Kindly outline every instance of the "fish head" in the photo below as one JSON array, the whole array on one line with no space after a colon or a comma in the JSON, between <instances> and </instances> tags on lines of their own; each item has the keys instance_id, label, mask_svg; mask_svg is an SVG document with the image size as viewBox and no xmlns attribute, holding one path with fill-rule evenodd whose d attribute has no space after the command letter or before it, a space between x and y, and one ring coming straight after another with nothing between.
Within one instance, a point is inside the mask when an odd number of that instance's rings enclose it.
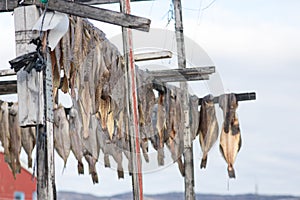
<instances>
[{"instance_id":1,"label":"fish head","mask_svg":"<svg viewBox=\"0 0 300 200\"><path fill-rule=\"evenodd\" d=\"M18 102L14 102L9 111L9 114L13 116L16 116L18 112Z\"/></svg>"}]
</instances>

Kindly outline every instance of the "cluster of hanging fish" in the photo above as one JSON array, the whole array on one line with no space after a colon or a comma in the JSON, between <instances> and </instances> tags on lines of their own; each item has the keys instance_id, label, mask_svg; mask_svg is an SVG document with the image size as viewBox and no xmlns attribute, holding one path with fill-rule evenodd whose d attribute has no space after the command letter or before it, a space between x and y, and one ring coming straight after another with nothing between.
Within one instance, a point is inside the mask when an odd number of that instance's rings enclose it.
<instances>
[{"instance_id":1,"label":"cluster of hanging fish","mask_svg":"<svg viewBox=\"0 0 300 200\"><path fill-rule=\"evenodd\" d=\"M35 127L20 127L18 120L18 103L13 103L10 107L8 102L2 101L0 99L0 140L2 145L4 149L4 156L5 162L7 162L12 172L15 179L17 174L21 172L21 165L20 158L21 148L23 147L28 156L28 168L32 168L32 152L34 148L36 141L36 132Z\"/></svg>"},{"instance_id":2,"label":"cluster of hanging fish","mask_svg":"<svg viewBox=\"0 0 300 200\"><path fill-rule=\"evenodd\" d=\"M224 94L219 97L219 105L223 111L223 115L224 121L222 127L220 139L220 151L228 165L228 174L230 178L235 178L235 172L233 166L238 152L239 152L241 145L241 135L237 116L236 111L238 105L235 94ZM218 124L215 112L214 99L212 95L208 95L203 98L201 103L200 116L200 123L198 131L200 144L203 154L201 163L200 168L206 168L208 152L214 144L218 138L219 130Z\"/></svg>"},{"instance_id":3,"label":"cluster of hanging fish","mask_svg":"<svg viewBox=\"0 0 300 200\"><path fill-rule=\"evenodd\" d=\"M83 157L87 162L93 183L98 183L98 175L95 167L101 150L104 155L104 161L105 167L111 167L110 158L111 156L117 164L118 178L124 178L124 172L122 164L123 154L128 160L128 172L132 173L129 139L129 127L125 89L125 72L123 58L115 46L108 41L102 31L96 28L86 20L78 17L69 17L69 28L54 50L50 52L53 76L53 96L56 103L58 89L65 93L69 93L72 99L73 106L67 111L62 105L56 104L54 110L54 146L58 154L64 161L65 166L71 151L75 156L78 162L78 174L84 174ZM149 140L157 151L157 159L158 165L164 165L164 144L170 150L173 161L177 162L180 172L184 177L184 164L182 159L183 151L184 114L182 102L182 93L179 88L166 84L156 99L154 91L153 78L148 76L146 72L137 69L138 107L139 116L140 144L145 161L149 163L148 148ZM0 120L1 142L5 150L5 159L13 170L14 174L18 172L20 167L19 156L22 145L28 155L28 167L32 164L31 153L35 143L35 131L31 128L22 128L8 124L17 122L17 102L9 110L7 103L3 102L1 106ZM208 152L218 138L218 125L215 114L212 96L207 96L202 100L200 113L198 109L199 100L197 96L190 96L190 127L193 140L199 134L200 143L203 153L201 168L206 166ZM224 121L221 136L220 149L228 165L228 172L230 177L235 177L233 164L241 143L239 126L235 111L237 107L237 102L234 94L220 96L220 105L224 113ZM60 76L63 70L63 77Z\"/></svg>"}]
</instances>

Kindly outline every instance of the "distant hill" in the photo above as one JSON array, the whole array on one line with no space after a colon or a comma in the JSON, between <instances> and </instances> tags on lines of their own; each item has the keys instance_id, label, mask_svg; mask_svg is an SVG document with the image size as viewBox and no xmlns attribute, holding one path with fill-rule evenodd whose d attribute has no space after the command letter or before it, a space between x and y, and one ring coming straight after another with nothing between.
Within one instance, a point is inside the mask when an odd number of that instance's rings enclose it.
<instances>
[{"instance_id":1,"label":"distant hill","mask_svg":"<svg viewBox=\"0 0 300 200\"><path fill-rule=\"evenodd\" d=\"M203 200L300 200L300 197L290 196L277 196L257 195L252 194L238 195L224 195L202 194L196 194L196 199ZM58 200L132 200L132 193L126 193L118 195L116 195L108 197L101 197L88 194L84 194L72 192L68 192L60 191L62 192L58 192L57 197ZM182 193L165 193L167 194L147 195L144 196L144 200L171 200L169 199L176 200L184 200L184 194Z\"/></svg>"}]
</instances>

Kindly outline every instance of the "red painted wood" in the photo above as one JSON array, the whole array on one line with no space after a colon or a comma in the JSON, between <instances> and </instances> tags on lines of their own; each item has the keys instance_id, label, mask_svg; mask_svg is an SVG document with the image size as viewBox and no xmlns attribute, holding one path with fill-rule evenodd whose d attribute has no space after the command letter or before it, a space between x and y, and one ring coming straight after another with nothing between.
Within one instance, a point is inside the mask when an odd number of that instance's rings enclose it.
<instances>
[{"instance_id":1,"label":"red painted wood","mask_svg":"<svg viewBox=\"0 0 300 200\"><path fill-rule=\"evenodd\" d=\"M1 151L0 154L0 199L13 199L14 195L14 192L18 191L19 192L24 192L26 200L31 200L33 194L36 190L36 179L35 177L32 181L32 177L31 173L22 167L21 172L21 173L16 175L16 179L14 179L12 172L9 167L7 163L4 160L4 155Z\"/></svg>"}]
</instances>

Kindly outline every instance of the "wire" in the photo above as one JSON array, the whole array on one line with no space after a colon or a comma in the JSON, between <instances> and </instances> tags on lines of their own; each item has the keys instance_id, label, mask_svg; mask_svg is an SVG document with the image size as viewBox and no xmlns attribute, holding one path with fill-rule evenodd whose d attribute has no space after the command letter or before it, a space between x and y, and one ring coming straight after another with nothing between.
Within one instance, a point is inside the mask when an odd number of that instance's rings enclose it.
<instances>
[{"instance_id":1,"label":"wire","mask_svg":"<svg viewBox=\"0 0 300 200\"><path fill-rule=\"evenodd\" d=\"M215 0L213 0L209 5L202 9L202 10L206 10L207 9L211 6L217 1Z\"/></svg>"}]
</instances>

